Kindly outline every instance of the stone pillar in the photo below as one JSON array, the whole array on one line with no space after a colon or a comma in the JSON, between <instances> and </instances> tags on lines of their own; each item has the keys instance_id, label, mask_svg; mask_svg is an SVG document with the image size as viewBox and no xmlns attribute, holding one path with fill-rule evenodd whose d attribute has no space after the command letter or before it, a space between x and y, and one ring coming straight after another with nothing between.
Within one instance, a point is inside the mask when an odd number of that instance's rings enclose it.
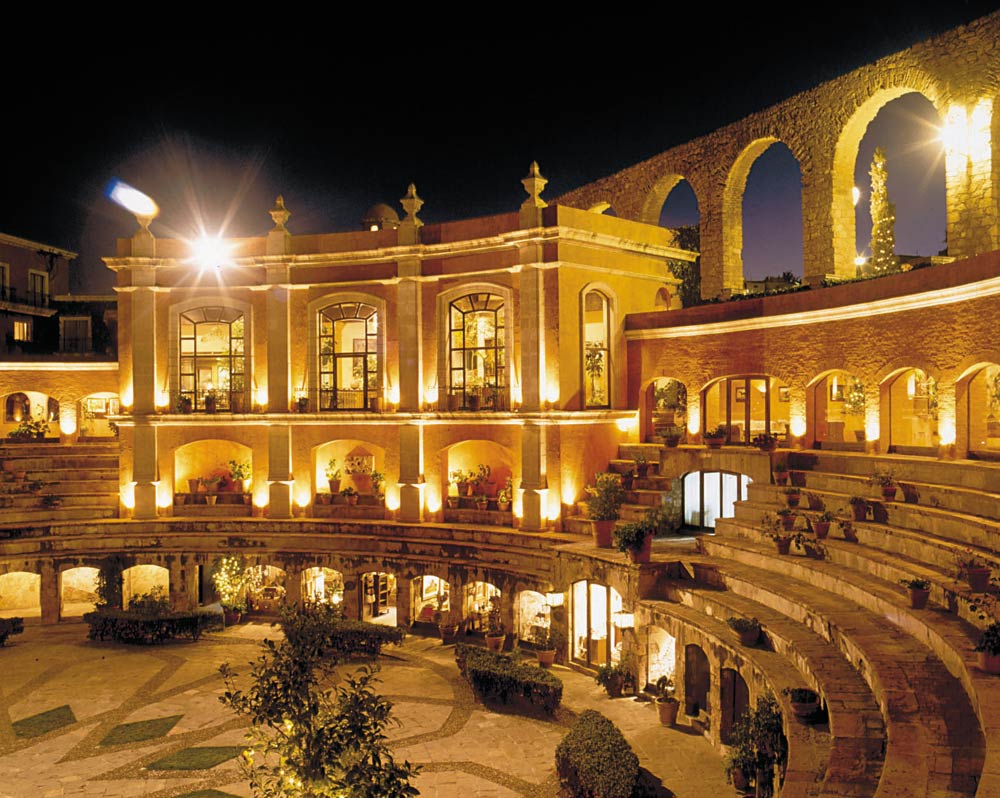
<instances>
[{"instance_id":1,"label":"stone pillar","mask_svg":"<svg viewBox=\"0 0 1000 798\"><path fill-rule=\"evenodd\" d=\"M42 625L51 625L59 622L61 614L61 582L60 575L51 561L41 562L40 575L40 601L41 621Z\"/></svg>"},{"instance_id":2,"label":"stone pillar","mask_svg":"<svg viewBox=\"0 0 1000 798\"><path fill-rule=\"evenodd\" d=\"M302 603L302 594L303 570L289 568L286 570L285 591L285 603L290 606Z\"/></svg>"},{"instance_id":3,"label":"stone pillar","mask_svg":"<svg viewBox=\"0 0 1000 798\"><path fill-rule=\"evenodd\" d=\"M360 607L360 596L363 582L361 574L357 574L351 577L345 577L345 585L343 607L344 617L349 620L358 620L361 618Z\"/></svg>"},{"instance_id":4,"label":"stone pillar","mask_svg":"<svg viewBox=\"0 0 1000 798\"><path fill-rule=\"evenodd\" d=\"M700 215L699 233L701 250L700 255L701 293L703 299L712 299L720 296L728 285L723 277L723 266L722 199L723 191L722 186L712 186L709 190L703 191L698 195Z\"/></svg>"},{"instance_id":5,"label":"stone pillar","mask_svg":"<svg viewBox=\"0 0 1000 798\"><path fill-rule=\"evenodd\" d=\"M974 98L970 101L952 103L946 112L945 131L955 134L945 136L946 199L948 255L963 258L1000 248L1000 206L1000 168L994 166L1000 158L1000 144L992 134L997 128L993 123L994 110L991 100Z\"/></svg>"},{"instance_id":6,"label":"stone pillar","mask_svg":"<svg viewBox=\"0 0 1000 798\"><path fill-rule=\"evenodd\" d=\"M850 279L855 276L854 207L851 195L834 198L831 157L820 157L831 166L802 173L803 270L805 283L818 288L826 277L833 276L842 279ZM834 210L843 215L850 212L850 219L844 219L840 225L834 225ZM853 187L853 174L850 181Z\"/></svg>"},{"instance_id":7,"label":"stone pillar","mask_svg":"<svg viewBox=\"0 0 1000 798\"><path fill-rule=\"evenodd\" d=\"M406 412L420 412L422 403L422 323L421 303L422 295L421 285L416 279L402 278L398 285L397 321L398 339L398 366L399 410ZM418 275L420 271L420 262L416 258L403 260L398 263L399 275Z\"/></svg>"},{"instance_id":8,"label":"stone pillar","mask_svg":"<svg viewBox=\"0 0 1000 798\"><path fill-rule=\"evenodd\" d=\"M157 444L157 429L145 423L139 422L134 429L133 467L134 495L133 518L138 519L155 519L157 515L157 483L159 479Z\"/></svg>"},{"instance_id":9,"label":"stone pillar","mask_svg":"<svg viewBox=\"0 0 1000 798\"><path fill-rule=\"evenodd\" d=\"M266 335L267 340L268 413L288 413L290 404L289 308L289 289L280 285L288 281L288 266L268 266L267 279L272 286L268 291L266 303L267 313Z\"/></svg>"},{"instance_id":10,"label":"stone pillar","mask_svg":"<svg viewBox=\"0 0 1000 798\"><path fill-rule=\"evenodd\" d=\"M527 266L522 269L519 280L520 294L519 300L520 304L519 313L521 345L520 375L523 411L534 412L540 410L545 402L545 387L544 310L543 271L537 267ZM558 353L551 353L551 357L556 357Z\"/></svg>"},{"instance_id":11,"label":"stone pillar","mask_svg":"<svg viewBox=\"0 0 1000 798\"><path fill-rule=\"evenodd\" d=\"M396 612L397 626L401 628L409 627L412 623L411 612L412 605L411 590L412 583L410 578L397 574L396 581Z\"/></svg>"},{"instance_id":12,"label":"stone pillar","mask_svg":"<svg viewBox=\"0 0 1000 798\"><path fill-rule=\"evenodd\" d=\"M539 531L544 529L546 512L545 499L547 487L546 452L547 428L541 424L528 422L521 429L521 468L522 510L521 529L528 531Z\"/></svg>"},{"instance_id":13,"label":"stone pillar","mask_svg":"<svg viewBox=\"0 0 1000 798\"><path fill-rule=\"evenodd\" d=\"M131 295L132 314L131 322L132 374L132 411L136 416L155 413L156 384L156 309L154 287L156 278L154 268L137 268L132 270L132 278L135 288Z\"/></svg>"},{"instance_id":14,"label":"stone pillar","mask_svg":"<svg viewBox=\"0 0 1000 798\"><path fill-rule=\"evenodd\" d=\"M176 611L187 611L196 608L198 603L198 569L193 557L185 555L172 557L168 563L169 577L170 607Z\"/></svg>"},{"instance_id":15,"label":"stone pillar","mask_svg":"<svg viewBox=\"0 0 1000 798\"><path fill-rule=\"evenodd\" d=\"M413 424L406 424L399 428L400 497L399 520L410 522L418 522L422 520L422 491L419 487L423 480L422 467L423 427Z\"/></svg>"},{"instance_id":16,"label":"stone pillar","mask_svg":"<svg viewBox=\"0 0 1000 798\"><path fill-rule=\"evenodd\" d=\"M268 428L268 474L269 496L269 517L277 519L287 519L292 517L291 431L289 424L271 424ZM269 399L273 398L273 394L269 394Z\"/></svg>"}]
</instances>

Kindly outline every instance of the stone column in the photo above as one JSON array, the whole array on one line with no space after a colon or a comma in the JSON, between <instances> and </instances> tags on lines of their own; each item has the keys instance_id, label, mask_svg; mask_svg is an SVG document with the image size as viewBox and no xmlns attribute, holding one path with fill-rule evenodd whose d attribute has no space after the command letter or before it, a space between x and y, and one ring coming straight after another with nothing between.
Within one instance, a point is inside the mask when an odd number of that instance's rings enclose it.
<instances>
[{"instance_id":1,"label":"stone column","mask_svg":"<svg viewBox=\"0 0 1000 798\"><path fill-rule=\"evenodd\" d=\"M826 168L817 168L802 174L802 207L804 282L818 288L826 277L833 276L844 280L855 277L854 207L851 196L834 198L831 157L818 157L830 165ZM834 224L834 211L842 217L850 212L850 219L843 218L839 226ZM853 174L850 181L853 187Z\"/></svg>"},{"instance_id":2,"label":"stone column","mask_svg":"<svg viewBox=\"0 0 1000 798\"><path fill-rule=\"evenodd\" d=\"M51 561L41 562L40 577L40 601L41 621L42 625L51 625L59 622L61 614L61 595L60 590L61 582L60 575Z\"/></svg>"},{"instance_id":3,"label":"stone column","mask_svg":"<svg viewBox=\"0 0 1000 798\"><path fill-rule=\"evenodd\" d=\"M422 483L423 437L423 427L415 424L406 424L399 428L400 497L399 520L410 522L418 522L422 520L422 489L418 486Z\"/></svg>"},{"instance_id":4,"label":"stone column","mask_svg":"<svg viewBox=\"0 0 1000 798\"><path fill-rule=\"evenodd\" d=\"M402 278L398 285L397 323L398 333L398 364L399 410L406 412L417 412L421 411L422 395L422 341L421 306L422 294L421 285L416 279ZM398 264L399 275L418 275L420 271L420 263L417 258L401 260Z\"/></svg>"},{"instance_id":5,"label":"stone column","mask_svg":"<svg viewBox=\"0 0 1000 798\"><path fill-rule=\"evenodd\" d=\"M725 288L731 288L730 281L724 280L723 269L722 198L723 190L721 185L704 191L698 195L700 214L699 230L701 251L700 256L701 294L703 299L711 299L720 296Z\"/></svg>"},{"instance_id":6,"label":"stone column","mask_svg":"<svg viewBox=\"0 0 1000 798\"><path fill-rule=\"evenodd\" d=\"M198 570L193 558L186 555L172 556L168 564L169 575L170 607L176 611L185 611L194 609L198 603Z\"/></svg>"},{"instance_id":7,"label":"stone column","mask_svg":"<svg viewBox=\"0 0 1000 798\"><path fill-rule=\"evenodd\" d=\"M522 510L521 529L528 531L539 531L544 529L546 512L545 497L547 488L546 457L547 427L537 423L527 422L521 429L521 468Z\"/></svg>"},{"instance_id":8,"label":"stone column","mask_svg":"<svg viewBox=\"0 0 1000 798\"><path fill-rule=\"evenodd\" d=\"M360 607L360 597L363 581L361 574L356 574L351 577L345 577L345 585L343 607L344 617L349 620L358 620L361 618ZM353 585L353 587L348 587L348 585Z\"/></svg>"},{"instance_id":9,"label":"stone column","mask_svg":"<svg viewBox=\"0 0 1000 798\"><path fill-rule=\"evenodd\" d=\"M289 308L289 289L279 284L288 282L288 265L268 266L267 273L267 281L273 286L267 290L266 313L268 404L268 413L288 413L290 404Z\"/></svg>"},{"instance_id":10,"label":"stone column","mask_svg":"<svg viewBox=\"0 0 1000 798\"><path fill-rule=\"evenodd\" d=\"M541 410L545 399L545 375L543 325L545 308L544 304L543 271L535 266L525 266L521 272L519 281L520 293L519 321L520 325L521 350L520 374L522 398L522 410L530 412ZM521 258L527 254L522 250ZM551 353L554 358L558 353Z\"/></svg>"},{"instance_id":11,"label":"stone column","mask_svg":"<svg viewBox=\"0 0 1000 798\"><path fill-rule=\"evenodd\" d=\"M993 137L993 115L996 111L989 100L973 99L967 102L955 102L948 107L945 129L955 132L954 140L947 136L945 142L946 198L948 255L963 258L1000 248L1000 206L1000 169L994 166L1000 158L1000 142Z\"/></svg>"},{"instance_id":12,"label":"stone column","mask_svg":"<svg viewBox=\"0 0 1000 798\"><path fill-rule=\"evenodd\" d=\"M139 420L134 429L133 469L132 478L134 482L134 501L133 518L138 519L155 519L157 515L157 483L159 479L157 444L157 428Z\"/></svg>"},{"instance_id":13,"label":"stone column","mask_svg":"<svg viewBox=\"0 0 1000 798\"><path fill-rule=\"evenodd\" d=\"M292 517L291 429L289 424L271 424L268 428L268 474L269 496L269 517L277 519L287 519ZM273 394L269 394L269 400L273 398Z\"/></svg>"},{"instance_id":14,"label":"stone column","mask_svg":"<svg viewBox=\"0 0 1000 798\"><path fill-rule=\"evenodd\" d=\"M302 592L303 570L289 568L286 570L285 589L285 603L290 606L302 603Z\"/></svg>"},{"instance_id":15,"label":"stone column","mask_svg":"<svg viewBox=\"0 0 1000 798\"><path fill-rule=\"evenodd\" d=\"M156 308L154 288L156 279L155 271L152 267L132 269L132 278L134 289L131 294L132 315L131 321L132 375L132 411L136 416L155 413L156 384Z\"/></svg>"},{"instance_id":16,"label":"stone column","mask_svg":"<svg viewBox=\"0 0 1000 798\"><path fill-rule=\"evenodd\" d=\"M396 579L396 612L397 626L401 628L409 627L412 623L411 612L412 605L411 590L411 579L407 577L397 574Z\"/></svg>"}]
</instances>

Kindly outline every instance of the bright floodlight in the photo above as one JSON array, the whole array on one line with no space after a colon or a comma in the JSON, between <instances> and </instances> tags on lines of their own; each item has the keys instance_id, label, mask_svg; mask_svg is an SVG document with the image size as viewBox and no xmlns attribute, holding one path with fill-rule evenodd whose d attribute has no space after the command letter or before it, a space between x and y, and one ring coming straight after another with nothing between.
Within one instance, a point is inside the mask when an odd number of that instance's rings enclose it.
<instances>
[{"instance_id":1,"label":"bright floodlight","mask_svg":"<svg viewBox=\"0 0 1000 798\"><path fill-rule=\"evenodd\" d=\"M855 186L852 189L852 193L853 205L856 206L858 205L861 195L861 191L859 187Z\"/></svg>"},{"instance_id":2,"label":"bright floodlight","mask_svg":"<svg viewBox=\"0 0 1000 798\"><path fill-rule=\"evenodd\" d=\"M203 236L192 243L192 260L203 269L212 268L220 268L230 261L229 248L226 242L219 237Z\"/></svg>"},{"instance_id":3,"label":"bright floodlight","mask_svg":"<svg viewBox=\"0 0 1000 798\"><path fill-rule=\"evenodd\" d=\"M864 266L868 260L863 256L859 255L854 258L854 265L858 267Z\"/></svg>"},{"instance_id":4,"label":"bright floodlight","mask_svg":"<svg viewBox=\"0 0 1000 798\"><path fill-rule=\"evenodd\" d=\"M133 214L141 220L151 220L159 214L159 208L152 198L122 181L115 179L109 185L107 196L113 201Z\"/></svg>"}]
</instances>

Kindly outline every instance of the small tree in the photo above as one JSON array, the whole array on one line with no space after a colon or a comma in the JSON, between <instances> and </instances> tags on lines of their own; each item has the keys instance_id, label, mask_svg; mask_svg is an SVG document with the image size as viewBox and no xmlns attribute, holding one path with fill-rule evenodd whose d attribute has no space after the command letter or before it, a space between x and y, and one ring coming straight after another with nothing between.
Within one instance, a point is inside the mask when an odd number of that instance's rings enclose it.
<instances>
[{"instance_id":1,"label":"small tree","mask_svg":"<svg viewBox=\"0 0 1000 798\"><path fill-rule=\"evenodd\" d=\"M668 268L673 276L682 281L679 290L682 306L687 307L701 304L702 300L701 295L700 254L694 262L671 259L667 261ZM700 230L698 225L690 225L677 228L676 247L700 253Z\"/></svg>"},{"instance_id":2,"label":"small tree","mask_svg":"<svg viewBox=\"0 0 1000 798\"><path fill-rule=\"evenodd\" d=\"M732 733L730 755L730 764L741 767L745 776L755 782L758 798L771 798L774 794L775 771L783 767L787 758L787 743L783 730L782 716L776 698L768 693L758 697L755 707L748 708L735 724Z\"/></svg>"},{"instance_id":3,"label":"small tree","mask_svg":"<svg viewBox=\"0 0 1000 798\"><path fill-rule=\"evenodd\" d=\"M408 782L419 770L408 762L396 764L386 744L385 729L391 719L391 703L375 693L377 666L367 665L347 676L336 689L322 689L320 685L333 675L335 665L341 663L338 650L331 645L331 633L338 619L337 612L322 607L284 610L281 620L287 636L283 642L264 640L264 653L251 665L250 686L245 692L235 688L235 674L226 664L220 668L227 688L220 701L252 722L246 737L250 745L239 761L256 798L409 798L419 793Z\"/></svg>"},{"instance_id":4,"label":"small tree","mask_svg":"<svg viewBox=\"0 0 1000 798\"><path fill-rule=\"evenodd\" d=\"M872 220L871 245L873 274L877 276L893 273L899 271L898 259L895 253L895 239L894 235L895 219L895 205L888 199L886 156L884 149L878 146L874 153L870 171L871 181L871 191L870 208Z\"/></svg>"},{"instance_id":5,"label":"small tree","mask_svg":"<svg viewBox=\"0 0 1000 798\"><path fill-rule=\"evenodd\" d=\"M247 571L245 558L239 554L222 556L215 561L212 567L211 576L214 585L220 596L220 600L224 607L232 608L236 606L241 592L247 584Z\"/></svg>"}]
</instances>

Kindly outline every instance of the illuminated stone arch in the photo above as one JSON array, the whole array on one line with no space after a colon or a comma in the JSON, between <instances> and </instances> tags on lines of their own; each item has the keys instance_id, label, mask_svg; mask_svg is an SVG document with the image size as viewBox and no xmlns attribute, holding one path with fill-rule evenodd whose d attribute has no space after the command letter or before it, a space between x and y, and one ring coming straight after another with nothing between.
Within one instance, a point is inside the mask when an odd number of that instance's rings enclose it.
<instances>
[{"instance_id":1,"label":"illuminated stone arch","mask_svg":"<svg viewBox=\"0 0 1000 798\"><path fill-rule=\"evenodd\" d=\"M327 441L312 448L311 463L312 484L296 481L294 499L303 506L311 500L311 495L328 491L330 486L325 472L331 459L337 460L337 468L341 470L340 489L352 487L360 494L371 494L373 489L370 478L366 481L363 474L347 475L347 469L358 465L370 466L372 470L385 474L386 462L386 453L385 448L367 440L345 438ZM394 480L386 474L387 501L391 499L399 493Z\"/></svg>"},{"instance_id":2,"label":"illuminated stone arch","mask_svg":"<svg viewBox=\"0 0 1000 798\"><path fill-rule=\"evenodd\" d=\"M647 224L658 225L660 216L663 206L670 194L677 185L687 179L683 174L671 170L664 173L655 181L644 198L639 220ZM695 191L696 199L699 195Z\"/></svg>"},{"instance_id":3,"label":"illuminated stone arch","mask_svg":"<svg viewBox=\"0 0 1000 798\"><path fill-rule=\"evenodd\" d=\"M40 617L41 613L40 591L41 587L41 577L39 573L23 570L10 570L0 574L0 617Z\"/></svg>"},{"instance_id":4,"label":"illuminated stone arch","mask_svg":"<svg viewBox=\"0 0 1000 798\"><path fill-rule=\"evenodd\" d=\"M991 460L1000 450L1000 355L991 361L981 360L967 365L955 382L956 410L956 457L967 457L970 451L981 457L988 454Z\"/></svg>"},{"instance_id":5,"label":"illuminated stone arch","mask_svg":"<svg viewBox=\"0 0 1000 798\"><path fill-rule=\"evenodd\" d=\"M488 465L491 469L490 480L493 484L486 487L486 495L493 497L497 491L503 488L508 477L512 480L515 489L514 502L515 514L519 509L519 492L517 488L520 476L514 449L496 441L485 439L468 439L455 442L441 449L439 453L439 472L441 476L440 488L442 504L446 496L457 490L457 486L451 483L451 474L460 469L464 472L477 471L479 464ZM435 486L428 484L428 501L433 498L430 493Z\"/></svg>"},{"instance_id":6,"label":"illuminated stone arch","mask_svg":"<svg viewBox=\"0 0 1000 798\"><path fill-rule=\"evenodd\" d=\"M866 381L861 374L847 366L834 366L823 370L811 379L806 386L806 436L804 444L810 447L814 442L858 444L865 440L867 407L873 407L878 399L878 386L870 381ZM864 399L859 409L854 398L855 380L864 386Z\"/></svg>"},{"instance_id":7,"label":"illuminated stone arch","mask_svg":"<svg viewBox=\"0 0 1000 798\"><path fill-rule=\"evenodd\" d=\"M173 452L173 493L195 492L189 489L194 486L191 480L226 476L218 486L220 490L226 490L232 487L229 483L229 461L249 462L253 474L253 451L251 447L238 441L230 439L213 438L191 441L175 448Z\"/></svg>"},{"instance_id":8,"label":"illuminated stone arch","mask_svg":"<svg viewBox=\"0 0 1000 798\"><path fill-rule=\"evenodd\" d=\"M798 163L801 176L803 172L803 151L790 136L787 140L771 135L763 135L754 139L742 149L729 169L723 191L722 206L722 277L721 284L723 291L737 292L743 290L744 278L742 253L743 247L743 199L750 171L759 157L775 143L784 143ZM707 275L703 274L702 279L705 285ZM803 217L803 232L805 227L805 221Z\"/></svg>"},{"instance_id":9,"label":"illuminated stone arch","mask_svg":"<svg viewBox=\"0 0 1000 798\"><path fill-rule=\"evenodd\" d=\"M861 142L869 125L886 104L907 94L917 93L929 100L943 119L944 106L940 90L932 79L918 70L909 69L904 73L891 71L885 75L880 88L876 88L855 107L838 134L833 153L831 213L833 242L834 274L845 279L855 277L856 237L855 208L853 198L856 163ZM885 86L886 81L893 85Z\"/></svg>"}]
</instances>

